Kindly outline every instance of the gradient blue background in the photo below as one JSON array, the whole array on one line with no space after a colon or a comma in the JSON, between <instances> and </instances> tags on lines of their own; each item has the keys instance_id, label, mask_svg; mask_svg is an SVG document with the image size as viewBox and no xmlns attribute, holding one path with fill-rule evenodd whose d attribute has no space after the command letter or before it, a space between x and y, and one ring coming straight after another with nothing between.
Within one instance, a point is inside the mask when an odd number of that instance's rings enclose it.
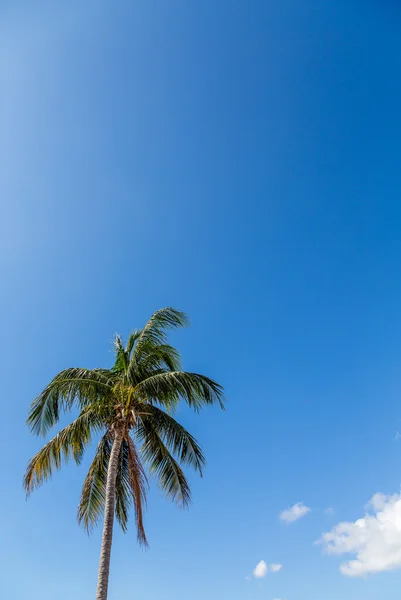
<instances>
[{"instance_id":1,"label":"gradient blue background","mask_svg":"<svg viewBox=\"0 0 401 600\"><path fill-rule=\"evenodd\" d=\"M362 517L364 505L375 492L398 493L401 481L401 447L393 438L401 425L401 79L401 7L392 0L185 1L180 0L4 2L0 6L0 73L1 321L2 493L0 497L0 595L8 600L65 600L95 597L100 531L90 538L76 525L75 516L84 468L69 466L26 502L20 482L28 459L41 443L29 435L24 423L30 402L56 372L68 366L110 366L112 336L142 325L152 311L166 304L188 311L194 326L172 337L184 354L186 368L202 371L225 384L229 411L205 411L199 418L183 410L179 416L203 444L210 463L203 481L192 476L194 502L190 512L180 512L153 488L146 521L151 548L146 554L137 547L133 526L126 536L116 530L109 599L240 600L266 599L399 600L401 573L396 571L361 580L344 578L338 571L340 559L325 556L313 542L337 521ZM312 508L310 516L286 528L278 520L279 511L300 500ZM261 559L284 564L283 571L260 582L244 580ZM336 509L333 518L322 513L329 505Z\"/></svg>"}]
</instances>

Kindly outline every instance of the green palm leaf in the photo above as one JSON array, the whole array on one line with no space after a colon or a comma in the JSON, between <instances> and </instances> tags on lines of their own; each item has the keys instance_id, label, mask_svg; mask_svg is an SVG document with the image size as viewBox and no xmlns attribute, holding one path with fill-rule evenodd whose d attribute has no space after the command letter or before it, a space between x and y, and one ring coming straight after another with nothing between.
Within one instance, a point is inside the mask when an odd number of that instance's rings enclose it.
<instances>
[{"instance_id":1,"label":"green palm leaf","mask_svg":"<svg viewBox=\"0 0 401 600\"><path fill-rule=\"evenodd\" d=\"M145 379L157 373L181 370L181 361L179 352L174 348L167 344L161 344L157 346L143 344L141 356L131 360L127 372L127 380L134 386Z\"/></svg>"},{"instance_id":2,"label":"green palm leaf","mask_svg":"<svg viewBox=\"0 0 401 600\"><path fill-rule=\"evenodd\" d=\"M117 334L114 339L114 344L116 357L114 366L113 367L113 372L120 373L126 373L128 368L129 360L129 355L126 351L123 344L121 337Z\"/></svg>"},{"instance_id":3,"label":"green palm leaf","mask_svg":"<svg viewBox=\"0 0 401 600\"><path fill-rule=\"evenodd\" d=\"M131 493L130 476L128 465L128 442L124 439L121 446L116 479L116 503L115 505L116 517L123 531L126 532L128 524L128 518L132 497Z\"/></svg>"},{"instance_id":4,"label":"green palm leaf","mask_svg":"<svg viewBox=\"0 0 401 600\"><path fill-rule=\"evenodd\" d=\"M189 322L187 316L182 312L170 307L166 307L155 312L151 317L138 336L133 353L133 358L137 361L145 349L151 345L156 346L167 343L167 331L170 329L175 329L188 326Z\"/></svg>"},{"instance_id":5,"label":"green palm leaf","mask_svg":"<svg viewBox=\"0 0 401 600\"><path fill-rule=\"evenodd\" d=\"M138 540L141 545L148 546L147 540L143 523L143 510L146 505L146 495L148 484L147 478L143 466L132 439L128 435L127 439L128 451L128 467L130 479L130 484L133 500L137 530L137 534Z\"/></svg>"},{"instance_id":6,"label":"green palm leaf","mask_svg":"<svg viewBox=\"0 0 401 600\"><path fill-rule=\"evenodd\" d=\"M130 357L133 350L135 344L141 333L141 330L134 329L131 333L128 338L126 346L126 352L129 357Z\"/></svg>"},{"instance_id":7,"label":"green palm leaf","mask_svg":"<svg viewBox=\"0 0 401 600\"><path fill-rule=\"evenodd\" d=\"M99 441L96 454L85 479L83 487L77 515L78 522L84 526L88 533L92 530L93 526L96 525L103 513L105 501L106 490L107 472L111 449L112 442L112 438L108 432Z\"/></svg>"},{"instance_id":8,"label":"green palm leaf","mask_svg":"<svg viewBox=\"0 0 401 600\"><path fill-rule=\"evenodd\" d=\"M217 383L211 379L203 375L179 371L160 373L149 377L137 385L135 389L137 397L144 399L150 402L160 404L173 409L179 402L180 398L184 399L188 405L198 411L205 405L220 404L220 408L224 408L224 399L222 387Z\"/></svg>"},{"instance_id":9,"label":"green palm leaf","mask_svg":"<svg viewBox=\"0 0 401 600\"><path fill-rule=\"evenodd\" d=\"M81 408L103 399L105 395L110 394L113 384L113 374L109 371L101 369L88 370L88 369L71 368L60 372L40 394L33 400L27 422L32 432L43 436L58 422L61 411L70 411L75 402Z\"/></svg>"},{"instance_id":10,"label":"green palm leaf","mask_svg":"<svg viewBox=\"0 0 401 600\"><path fill-rule=\"evenodd\" d=\"M100 431L103 427L103 423L91 406L84 409L78 418L72 423L63 429L38 452L31 460L28 464L24 479L24 486L28 495L36 488L40 486L44 481L52 476L53 471L61 468L63 461L67 461L72 456L77 464L80 464L84 451L91 441L92 433Z\"/></svg>"},{"instance_id":11,"label":"green palm leaf","mask_svg":"<svg viewBox=\"0 0 401 600\"><path fill-rule=\"evenodd\" d=\"M152 430L156 432L163 441L170 452L172 452L178 459L180 463L186 464L192 467L202 475L205 464L205 458L200 447L194 437L180 424L172 417L155 406L148 406L145 413L141 418L145 430Z\"/></svg>"},{"instance_id":12,"label":"green palm leaf","mask_svg":"<svg viewBox=\"0 0 401 600\"><path fill-rule=\"evenodd\" d=\"M140 448L140 452L144 461L148 466L152 475L155 477L161 488L166 494L170 498L180 505L184 507L188 506L191 501L190 487L180 466L170 453L160 436L146 422L142 422L138 427L136 431L138 439L143 442Z\"/></svg>"}]
</instances>

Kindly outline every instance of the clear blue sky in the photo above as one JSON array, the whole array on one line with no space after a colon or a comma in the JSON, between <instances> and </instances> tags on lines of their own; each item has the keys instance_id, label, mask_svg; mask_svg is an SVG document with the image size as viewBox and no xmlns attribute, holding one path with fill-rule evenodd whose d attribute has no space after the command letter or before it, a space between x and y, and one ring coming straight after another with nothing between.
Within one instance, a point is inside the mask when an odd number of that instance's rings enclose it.
<instances>
[{"instance_id":1,"label":"clear blue sky","mask_svg":"<svg viewBox=\"0 0 401 600\"><path fill-rule=\"evenodd\" d=\"M401 569L353 579L338 571L346 556L328 556L314 542L338 523L363 517L364 506L375 493L398 494L401 482L401 442L394 437L401 428L401 10L396 0L259 0L237 2L222 0L14 2L0 6L0 145L1 243L2 487L0 502L0 595L8 600L84 600L95 596L100 530L90 538L76 525L75 516L84 469L70 465L26 502L21 483L26 462L41 444L24 427L29 403L57 371L70 366L110 366L113 333L127 334L160 306L171 305L189 312L193 326L172 338L184 354L184 366L217 378L226 388L228 412L206 411L199 417L182 410L180 417L204 446L209 463L204 480L192 477L194 502L190 512L180 512L153 488L146 520L151 549L145 553L137 547L133 526L126 536L116 531L109 599L311 600L399 600ZM289 526L279 521L279 513L300 501L312 511ZM256 581L251 573L260 560L284 565L281 571Z\"/></svg>"}]
</instances>

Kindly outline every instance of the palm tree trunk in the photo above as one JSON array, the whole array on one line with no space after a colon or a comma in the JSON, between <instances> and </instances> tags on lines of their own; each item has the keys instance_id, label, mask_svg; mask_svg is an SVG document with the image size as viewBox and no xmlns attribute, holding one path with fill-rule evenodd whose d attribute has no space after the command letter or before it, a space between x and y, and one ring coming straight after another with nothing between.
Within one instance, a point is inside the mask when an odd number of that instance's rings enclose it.
<instances>
[{"instance_id":1,"label":"palm tree trunk","mask_svg":"<svg viewBox=\"0 0 401 600\"><path fill-rule=\"evenodd\" d=\"M106 488L104 523L101 548L96 600L107 600L109 574L112 540L115 509L115 492L118 463L123 436L122 431L115 431L108 468Z\"/></svg>"}]
</instances>

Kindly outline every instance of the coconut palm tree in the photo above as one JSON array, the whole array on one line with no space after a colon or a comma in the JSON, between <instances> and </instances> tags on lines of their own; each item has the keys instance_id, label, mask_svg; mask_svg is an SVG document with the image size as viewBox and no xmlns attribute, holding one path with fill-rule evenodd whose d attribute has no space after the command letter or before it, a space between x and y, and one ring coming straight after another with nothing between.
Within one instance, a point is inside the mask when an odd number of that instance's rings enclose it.
<instances>
[{"instance_id":1,"label":"coconut palm tree","mask_svg":"<svg viewBox=\"0 0 401 600\"><path fill-rule=\"evenodd\" d=\"M201 449L192 435L173 418L172 414L181 399L196 411L207 405L218 403L223 408L223 397L221 385L203 375L182 371L178 351L167 343L167 330L187 325L187 318L183 313L171 308L164 308L154 313L143 329L132 331L125 346L119 336L115 337L115 362L111 369L94 369L72 368L61 371L32 403L27 423L34 434L45 435L58 421L61 413L76 408L79 414L74 421L55 435L29 462L24 479L25 488L28 495L46 480L71 457L79 465L94 436L100 436L95 456L84 482L78 510L78 520L89 532L104 513L104 520L96 600L106 600L107 596L114 517L126 532L130 506L134 509L138 542L147 546L143 517L148 487L146 470L155 477L167 496L184 506L190 503L190 489L180 464L191 466L202 475L205 459Z\"/></svg>"}]
</instances>

